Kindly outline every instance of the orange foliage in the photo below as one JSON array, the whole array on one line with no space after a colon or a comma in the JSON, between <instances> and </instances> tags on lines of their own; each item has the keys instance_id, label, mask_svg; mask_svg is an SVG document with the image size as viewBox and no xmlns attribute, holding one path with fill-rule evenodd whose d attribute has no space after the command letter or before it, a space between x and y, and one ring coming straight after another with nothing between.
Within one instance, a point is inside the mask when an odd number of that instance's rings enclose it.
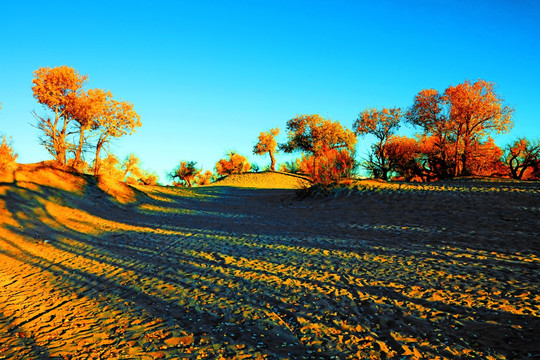
<instances>
[{"instance_id":1,"label":"orange foliage","mask_svg":"<svg viewBox=\"0 0 540 360\"><path fill-rule=\"evenodd\" d=\"M212 172L209 170L208 170L203 173L200 173L197 179L197 185L200 186L209 185L212 181L214 176Z\"/></svg>"},{"instance_id":2,"label":"orange foliage","mask_svg":"<svg viewBox=\"0 0 540 360\"><path fill-rule=\"evenodd\" d=\"M133 132L135 128L141 126L139 115L133 109L133 105L127 102L113 100L111 92L98 89L83 90L83 86L87 80L87 75L81 75L72 68L65 66L51 68L43 67L35 71L32 90L35 98L54 113L54 118L42 117L34 113L38 121L38 126L43 132L42 143L60 164L67 164L67 150L73 150L75 154L75 160L70 162L74 168L80 168L83 146L86 140L85 133L89 130L96 132L97 141L96 145L96 158L94 162L94 174L99 174L100 160L99 156L102 148L112 137L119 137ZM67 136L78 133L79 137L78 146L68 143ZM75 128L71 123L76 123Z\"/></svg>"},{"instance_id":3,"label":"orange foliage","mask_svg":"<svg viewBox=\"0 0 540 360\"><path fill-rule=\"evenodd\" d=\"M415 96L413 105L406 114L406 118L413 124L422 127L426 133L442 136L447 135L447 123L446 118L443 113L442 102L442 98L436 89L424 89Z\"/></svg>"},{"instance_id":4,"label":"orange foliage","mask_svg":"<svg viewBox=\"0 0 540 360\"><path fill-rule=\"evenodd\" d=\"M384 140L389 138L399 127L399 123L401 119L401 109L397 108L384 108L380 111L376 109L368 109L360 113L353 126L354 131L359 135L372 134L379 140Z\"/></svg>"},{"instance_id":5,"label":"orange foliage","mask_svg":"<svg viewBox=\"0 0 540 360\"><path fill-rule=\"evenodd\" d=\"M400 177L407 181L415 180L424 181L429 181L447 177L448 175L448 160L444 158L445 151L441 151L441 139L434 135L428 137L424 135L415 139L404 137L392 136L385 146L385 151L389 159L391 165L391 169ZM476 175L486 176L501 175L505 172L505 167L501 160L502 152L500 148L496 145L490 136L486 142L476 142L472 152L475 156L470 159L469 165L472 173Z\"/></svg>"},{"instance_id":6,"label":"orange foliage","mask_svg":"<svg viewBox=\"0 0 540 360\"><path fill-rule=\"evenodd\" d=\"M423 181L428 181L448 178L453 176L455 167L454 158L449 154L453 154L454 144L442 136L434 134L429 136L425 134L418 139L420 152L422 160L422 165Z\"/></svg>"},{"instance_id":7,"label":"orange foliage","mask_svg":"<svg viewBox=\"0 0 540 360\"><path fill-rule=\"evenodd\" d=\"M100 172L100 176L104 176L133 185L158 185L158 176L154 173L143 170L140 166L140 161L137 156L131 154L122 162L119 161L117 157L112 154L108 154L108 156L101 160Z\"/></svg>"},{"instance_id":8,"label":"orange foliage","mask_svg":"<svg viewBox=\"0 0 540 360\"><path fill-rule=\"evenodd\" d=\"M85 140L85 134L86 130L96 129L98 125L97 120L105 110L107 103L107 99L111 99L112 95L110 92L97 89L91 89L86 92L82 90L73 103L71 113L72 116L78 124L79 138L79 143L75 154L75 158L73 162L73 167L77 168L81 159L82 151Z\"/></svg>"},{"instance_id":9,"label":"orange foliage","mask_svg":"<svg viewBox=\"0 0 540 360\"><path fill-rule=\"evenodd\" d=\"M53 155L58 162L65 165L67 160L66 153L68 146L66 142L66 137L68 134L68 126L72 119L72 113L75 107L74 105L83 85L86 81L87 77L79 74L72 68L65 66L60 67L50 68L46 67L40 68L34 72L33 87L32 86L33 94L37 101L52 110L54 114L54 119L37 116L36 112L34 114L38 120L38 126L44 133L43 143L51 155Z\"/></svg>"},{"instance_id":10,"label":"orange foliage","mask_svg":"<svg viewBox=\"0 0 540 360\"><path fill-rule=\"evenodd\" d=\"M471 174L483 176L493 176L495 175L502 176L507 173L507 169L502 161L503 153L499 146L497 146L492 138L488 136L488 140L484 142L474 142L471 151L472 156L469 160L469 167Z\"/></svg>"},{"instance_id":11,"label":"orange foliage","mask_svg":"<svg viewBox=\"0 0 540 360\"><path fill-rule=\"evenodd\" d=\"M492 132L500 133L509 131L512 126L511 116L513 112L512 108L502 105L503 100L495 91L495 84L481 79L474 83L467 81L456 86L449 86L442 95L433 89L423 90L415 97L413 105L406 115L408 120L413 124L423 128L427 136L433 135L437 140L436 147L439 152L438 157L440 167L444 170L438 173L442 177L469 175L478 170L476 159L487 155L477 152L486 151L489 147L481 147L487 136Z\"/></svg>"},{"instance_id":12,"label":"orange foliage","mask_svg":"<svg viewBox=\"0 0 540 360\"><path fill-rule=\"evenodd\" d=\"M384 146L386 155L391 165L391 169L401 176L406 181L410 181L417 177L421 177L421 167L419 163L420 151L420 145L417 140L403 136L391 136Z\"/></svg>"},{"instance_id":13,"label":"orange foliage","mask_svg":"<svg viewBox=\"0 0 540 360\"><path fill-rule=\"evenodd\" d=\"M245 157L241 155L234 152L231 152L227 154L230 159L223 159L219 160L216 164L216 170L219 175L223 175L240 174L249 171L251 168L251 166Z\"/></svg>"},{"instance_id":14,"label":"orange foliage","mask_svg":"<svg viewBox=\"0 0 540 360\"><path fill-rule=\"evenodd\" d=\"M316 156L327 148L334 149L339 149L344 148L353 151L356 143L356 137L352 131L344 128L340 123L325 119L317 113L313 115L303 115L295 117L287 122L288 136L288 142L280 146L284 151L290 153L297 150L306 152Z\"/></svg>"},{"instance_id":15,"label":"orange foliage","mask_svg":"<svg viewBox=\"0 0 540 360\"><path fill-rule=\"evenodd\" d=\"M315 161L315 155L304 156L298 161L298 165L300 172L311 175L315 184L329 185L337 183L343 179L351 176L356 164L354 157L350 151L346 149L336 149L324 148L319 155L317 161Z\"/></svg>"},{"instance_id":16,"label":"orange foliage","mask_svg":"<svg viewBox=\"0 0 540 360\"><path fill-rule=\"evenodd\" d=\"M17 156L14 152L10 141L6 140L6 136L2 136L2 141L0 145L0 172L7 171L14 167Z\"/></svg>"},{"instance_id":17,"label":"orange foliage","mask_svg":"<svg viewBox=\"0 0 540 360\"><path fill-rule=\"evenodd\" d=\"M120 168L120 162L118 158L112 154L108 154L108 156L101 160L102 166L101 164L100 173L101 174L117 180L122 181L124 177L124 172Z\"/></svg>"},{"instance_id":18,"label":"orange foliage","mask_svg":"<svg viewBox=\"0 0 540 360\"><path fill-rule=\"evenodd\" d=\"M270 157L271 161L270 169L275 172L275 157L274 155L276 151L277 143L275 138L280 132L279 128L274 128L267 132L261 132L258 138L258 143L254 146L253 153L257 155L262 155L268 153Z\"/></svg>"},{"instance_id":19,"label":"orange foliage","mask_svg":"<svg viewBox=\"0 0 540 360\"><path fill-rule=\"evenodd\" d=\"M123 101L118 101L111 99L107 99L103 106L99 115L96 120L96 125L98 134L98 139L96 145L96 152L94 166L94 173L99 175L100 161L100 152L103 146L110 141L111 138L117 138L127 134L132 134L135 130L135 128L141 126L140 117L133 109L133 104Z\"/></svg>"},{"instance_id":20,"label":"orange foliage","mask_svg":"<svg viewBox=\"0 0 540 360\"><path fill-rule=\"evenodd\" d=\"M312 155L313 165L313 173L314 179L320 178L318 172L323 166L318 164L319 161L325 162L325 157L329 156L328 151L345 149L350 153L354 152L355 145L357 140L355 134L350 130L343 127L340 123L325 119L317 113L313 115L300 115L292 119L287 122L288 136L288 142L279 146L282 150L288 153L295 151L303 151Z\"/></svg>"},{"instance_id":21,"label":"orange foliage","mask_svg":"<svg viewBox=\"0 0 540 360\"><path fill-rule=\"evenodd\" d=\"M172 180L177 179L181 182L173 182L173 185L178 186L183 186L187 185L188 187L192 187L192 182L197 178L201 171L201 169L196 169L196 161L183 161L168 175Z\"/></svg>"}]
</instances>

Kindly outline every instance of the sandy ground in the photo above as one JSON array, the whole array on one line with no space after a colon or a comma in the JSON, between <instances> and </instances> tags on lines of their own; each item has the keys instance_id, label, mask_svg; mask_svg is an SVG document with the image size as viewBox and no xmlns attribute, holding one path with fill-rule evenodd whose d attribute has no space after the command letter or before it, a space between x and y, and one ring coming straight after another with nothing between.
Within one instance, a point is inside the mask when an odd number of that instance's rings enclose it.
<instances>
[{"instance_id":1,"label":"sandy ground","mask_svg":"<svg viewBox=\"0 0 540 360\"><path fill-rule=\"evenodd\" d=\"M192 189L149 187L130 188L120 184L38 167L27 167L0 180L0 359L160 359L380 359L458 359L462 358L515 359L540 357L540 184L464 180L432 185L389 185L366 182L363 191L341 193L331 198L296 200L293 189L264 189L215 186Z\"/></svg>"}]
</instances>

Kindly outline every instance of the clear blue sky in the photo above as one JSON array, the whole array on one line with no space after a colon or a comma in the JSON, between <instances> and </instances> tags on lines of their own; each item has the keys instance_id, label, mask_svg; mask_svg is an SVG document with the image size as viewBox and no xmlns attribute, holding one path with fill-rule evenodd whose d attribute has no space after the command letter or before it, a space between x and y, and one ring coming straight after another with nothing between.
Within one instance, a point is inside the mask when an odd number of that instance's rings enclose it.
<instances>
[{"instance_id":1,"label":"clear blue sky","mask_svg":"<svg viewBox=\"0 0 540 360\"><path fill-rule=\"evenodd\" d=\"M318 113L351 127L359 112L369 107L409 107L416 93L425 88L443 89L467 80L484 79L498 84L497 90L507 104L515 108L514 125L511 135L494 137L501 147L518 136L540 137L540 90L540 2L535 0L482 1L295 1L291 0L243 1L6 1L0 3L0 132L11 137L20 162L25 163L50 159L49 155L38 143L38 132L31 110L44 111L31 95L33 72L40 67L70 66L89 77L87 88L109 89L116 98L132 102L144 125L133 135L114 142L111 150L121 158L132 152L142 160L143 168L153 170L166 182L165 173L175 167L180 160L195 160L206 169L211 169L227 150L233 149L247 156L252 161L264 166L270 160L250 153L259 133L277 126L283 131L278 140L285 140L285 123L297 114ZM369 139L359 139L358 156L365 155L370 143ZM402 133L410 135L413 130L404 128ZM280 155L278 162L289 159Z\"/></svg>"}]
</instances>

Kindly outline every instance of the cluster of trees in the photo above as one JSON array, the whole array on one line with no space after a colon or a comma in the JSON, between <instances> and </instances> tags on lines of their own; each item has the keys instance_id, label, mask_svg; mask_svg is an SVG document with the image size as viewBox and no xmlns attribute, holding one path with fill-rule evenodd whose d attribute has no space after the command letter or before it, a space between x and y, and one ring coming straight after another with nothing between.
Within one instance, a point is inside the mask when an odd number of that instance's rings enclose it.
<instances>
[{"instance_id":1,"label":"cluster of trees","mask_svg":"<svg viewBox=\"0 0 540 360\"><path fill-rule=\"evenodd\" d=\"M85 160L85 152L91 150L94 154L94 160L92 168L94 174L99 175L101 168L101 152L111 140L134 132L136 128L141 126L140 117L134 110L133 105L129 102L115 100L112 96L111 92L99 89L84 89L88 76L80 74L71 67L62 66L52 68L45 67L35 70L32 89L34 98L49 111L44 114L33 113L37 120L37 127L42 131L41 142L58 163L70 166L78 170L83 170L89 166Z\"/></svg>"},{"instance_id":2,"label":"cluster of trees","mask_svg":"<svg viewBox=\"0 0 540 360\"><path fill-rule=\"evenodd\" d=\"M319 114L297 116L287 122L288 140L285 144L278 144L275 138L279 133L279 128L275 128L268 131L260 133L257 144L253 147L253 153L257 155L269 154L271 163L268 169L274 171L276 166L275 155L277 151L290 153L298 151L302 152L302 157L288 167L283 167L279 170L294 172L299 171L311 175L315 183L330 184L352 175L356 165L354 158L354 148L357 140L355 134L350 130L344 128L340 123L325 119ZM235 152L228 152L227 158L219 160L216 164L215 168L218 175L227 175L243 173L249 171L252 167L245 157ZM195 162L182 161L178 167L169 175L171 179L178 179L177 185L190 186L194 183L194 175L200 172Z\"/></svg>"},{"instance_id":3,"label":"cluster of trees","mask_svg":"<svg viewBox=\"0 0 540 360\"><path fill-rule=\"evenodd\" d=\"M286 123L287 141L278 145L276 138L280 132L279 127L261 132L253 149L254 154L262 156L268 154L271 163L264 169L276 171L276 152L301 153L300 159L280 165L280 171L299 172L310 175L315 183L329 185L353 176L359 165L355 159L355 147L359 136L372 135L376 139L362 164L373 177L385 180L398 179L409 181L429 181L467 175L508 176L517 179L540 179L540 141L519 138L501 150L490 137L494 133L507 133L512 127L513 108L504 105L501 97L495 92L495 84L481 80L450 86L441 93L434 89L421 90L414 98L412 106L405 110L398 108L366 109L360 113L350 129L317 114L298 115ZM41 135L40 141L57 162L82 172L107 175L130 183L157 184L157 175L141 169L139 160L133 153L122 162L107 150L111 140L134 132L142 123L130 102L115 100L110 92L98 89L85 89L87 77L66 66L52 68L43 67L35 71L32 88L34 97L47 111L44 115L34 112ZM230 150L215 166L216 174L200 169L195 161L182 161L168 175L176 186L206 185L217 177L246 172L259 167L249 163L246 157ZM16 157L9 140L4 136L0 145L0 171L15 163ZM404 123L420 130L414 137L400 136L397 132ZM88 153L93 155L92 166L85 160ZM103 148L107 156L101 158Z\"/></svg>"},{"instance_id":4,"label":"cluster of trees","mask_svg":"<svg viewBox=\"0 0 540 360\"><path fill-rule=\"evenodd\" d=\"M406 180L429 181L467 175L505 176L509 175L516 179L527 178L538 178L540 162L538 141L532 142L524 138L515 141L503 150L496 145L490 135L509 132L513 125L511 118L514 109L503 105L503 100L495 91L494 84L481 80L473 83L468 81L456 86L450 86L442 94L434 89L422 90L416 95L412 106L405 111L397 108L377 110L369 109L360 113L353 127L357 135L372 134L377 138L364 165L373 176L386 180L392 177L396 177ZM403 120L422 131L413 138L396 135Z\"/></svg>"},{"instance_id":5,"label":"cluster of trees","mask_svg":"<svg viewBox=\"0 0 540 360\"><path fill-rule=\"evenodd\" d=\"M36 127L41 130L40 142L60 165L68 166L82 173L103 174L133 184L157 184L157 176L141 168L139 159L132 153L122 162L107 150L111 140L132 133L141 125L140 118L131 103L114 99L110 91L98 89L84 89L88 77L67 66L50 68L44 66L34 72L32 91L34 97L46 110L42 113L33 112L37 122ZM10 143L4 136L0 149L0 171L15 163L16 157ZM91 154L93 158L92 166L86 160L86 154ZM103 149L106 154L105 158L101 158Z\"/></svg>"},{"instance_id":6,"label":"cluster of trees","mask_svg":"<svg viewBox=\"0 0 540 360\"><path fill-rule=\"evenodd\" d=\"M516 179L540 179L540 141L520 138L502 149L497 146L490 135L510 132L513 124L511 119L514 109L503 104L503 99L495 92L495 84L482 80L473 83L469 81L447 88L442 94L434 89L421 90L415 97L412 106L405 110L397 108L367 109L361 112L349 130L336 123L316 115L304 115L295 117L287 123L288 142L278 146L283 152L303 151L302 158L282 169L303 172L312 175L315 182L328 183L350 176L356 169L354 150L357 136L371 135L375 137L369 153L362 164L373 177L385 180L397 178L409 181L430 181L460 176L476 175L489 176L510 176ZM399 136L398 131L404 122L420 130L414 137ZM269 137L262 132L259 140Z\"/></svg>"},{"instance_id":7,"label":"cluster of trees","mask_svg":"<svg viewBox=\"0 0 540 360\"><path fill-rule=\"evenodd\" d=\"M216 179L216 176L210 171L197 168L197 162L193 161L181 161L179 165L168 174L169 179L173 181L173 186L184 186L191 187L194 185L207 185ZM226 154L227 158L221 159L216 163L215 167L217 175L224 176L244 173L252 170L252 165L248 162L247 158L233 151L231 151Z\"/></svg>"},{"instance_id":8,"label":"cluster of trees","mask_svg":"<svg viewBox=\"0 0 540 360\"><path fill-rule=\"evenodd\" d=\"M355 145L359 136L372 135L376 139L362 164L373 177L385 180L396 179L424 182L469 175L492 176L509 176L516 179L540 179L540 142L521 138L501 149L495 143L490 134L508 133L513 125L511 120L514 109L503 105L503 99L495 92L495 84L482 80L448 87L442 94L434 89L421 90L414 98L413 105L405 110L397 108L367 109L361 112L353 123L352 130L319 115L299 115L287 122L287 141L279 145L275 139L279 132L279 127L260 134L252 152L257 155L269 154L270 162L268 169L274 171L276 164L275 156L278 151L286 153L301 152L301 157L295 161L281 165L280 171L299 172L310 175L315 183L329 185L351 177L359 167L355 159ZM215 167L218 175L227 175L249 171L250 165L245 157L231 151L226 159L220 160ZM420 130L414 137L400 136L397 132L405 122ZM181 180L183 176L175 170L174 176ZM184 180L181 184L191 186L192 182Z\"/></svg>"},{"instance_id":9,"label":"cluster of trees","mask_svg":"<svg viewBox=\"0 0 540 360\"><path fill-rule=\"evenodd\" d=\"M203 172L203 169L198 169L195 161L181 161L179 165L169 174L169 178L173 181L173 186L185 186L190 187L195 184L201 186L210 184L214 180L214 176L212 172L208 170Z\"/></svg>"},{"instance_id":10,"label":"cluster of trees","mask_svg":"<svg viewBox=\"0 0 540 360\"><path fill-rule=\"evenodd\" d=\"M141 162L135 154L129 154L122 162L113 154L109 153L105 158L101 160L100 174L134 185L157 185L158 181L158 177L155 173L144 170L141 166Z\"/></svg>"}]
</instances>

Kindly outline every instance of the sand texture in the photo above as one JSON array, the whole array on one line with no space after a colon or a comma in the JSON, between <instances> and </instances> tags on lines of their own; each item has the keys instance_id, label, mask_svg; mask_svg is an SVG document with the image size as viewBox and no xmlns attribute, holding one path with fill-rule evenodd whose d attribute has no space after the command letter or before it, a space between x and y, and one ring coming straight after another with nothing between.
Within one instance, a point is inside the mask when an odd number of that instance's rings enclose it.
<instances>
[{"instance_id":1,"label":"sand texture","mask_svg":"<svg viewBox=\"0 0 540 360\"><path fill-rule=\"evenodd\" d=\"M540 183L466 180L426 185L411 185L364 182L363 191L342 191L324 199L297 200L293 189L262 189L230 186L211 186L191 189L164 187L130 187L105 179L77 175L44 166L24 166L0 180L0 359L462 359L522 359L540 356Z\"/></svg>"}]
</instances>

